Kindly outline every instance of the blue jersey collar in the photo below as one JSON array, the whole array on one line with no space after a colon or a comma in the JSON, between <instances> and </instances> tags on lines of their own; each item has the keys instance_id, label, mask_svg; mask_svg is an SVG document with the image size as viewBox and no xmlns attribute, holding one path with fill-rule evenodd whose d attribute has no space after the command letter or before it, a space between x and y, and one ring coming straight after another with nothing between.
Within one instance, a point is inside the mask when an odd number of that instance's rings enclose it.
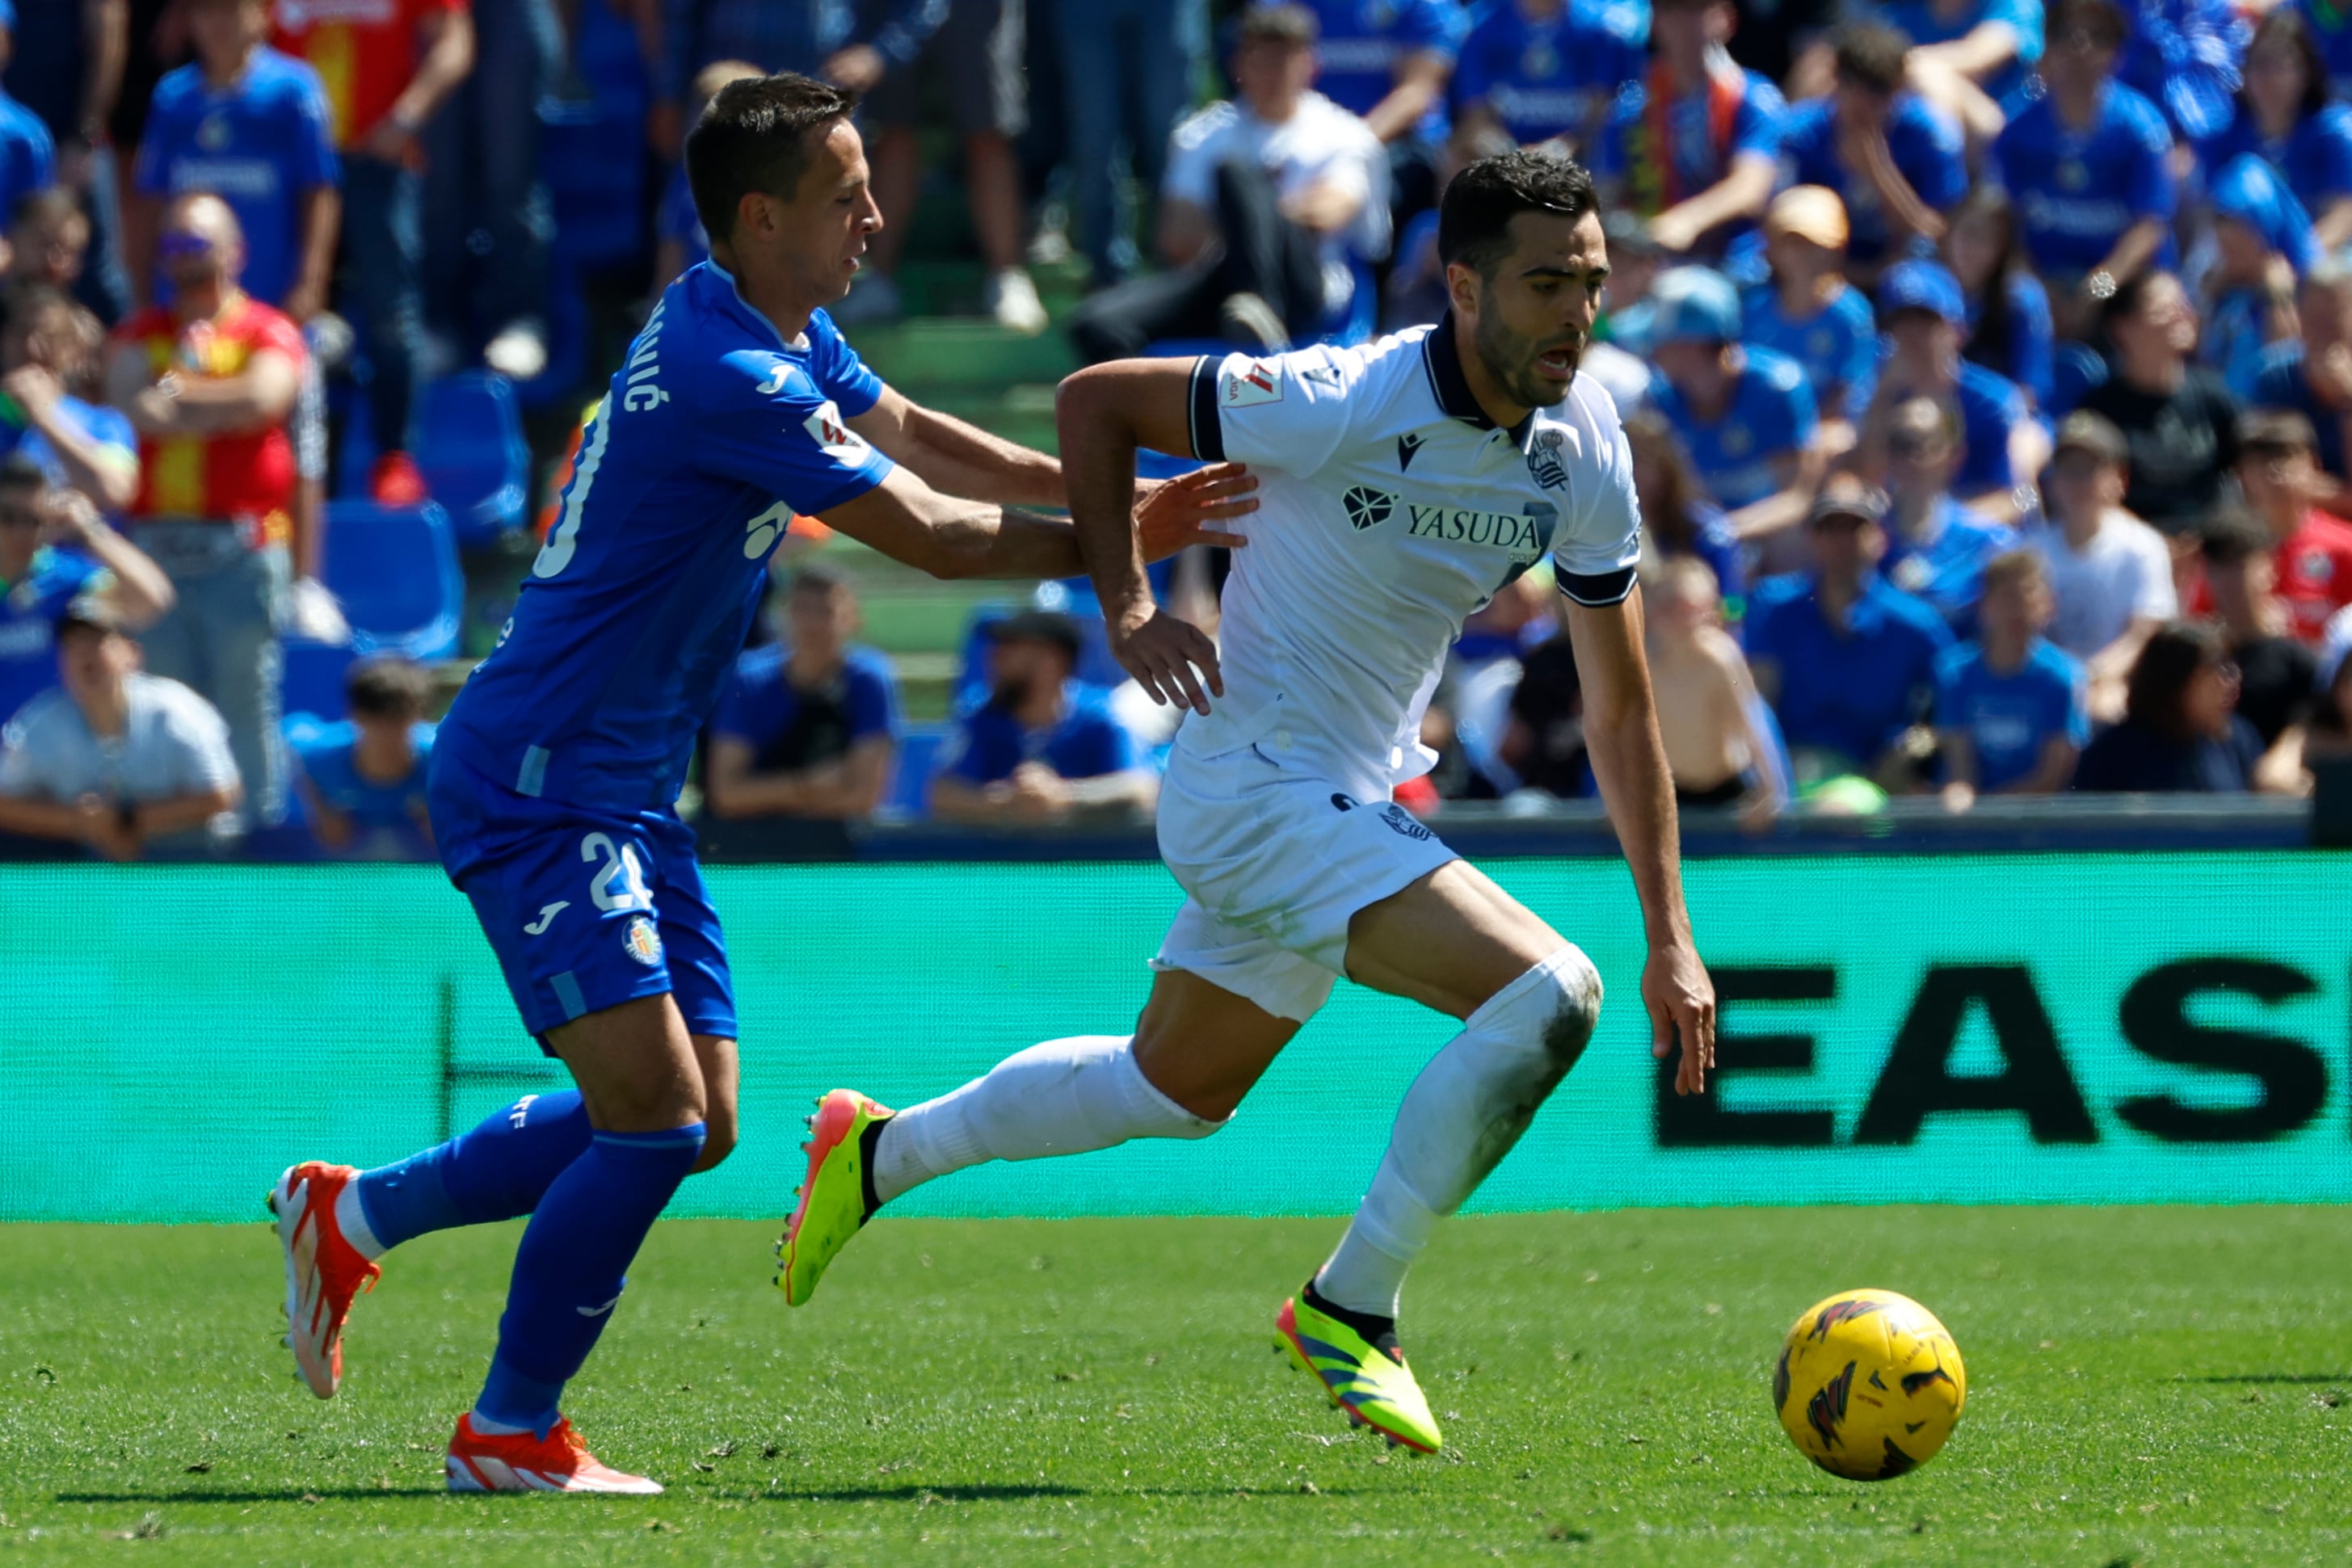
<instances>
[{"instance_id":1,"label":"blue jersey collar","mask_svg":"<svg viewBox=\"0 0 2352 1568\"><path fill-rule=\"evenodd\" d=\"M806 353L812 344L805 330L797 342L785 339L772 320L743 297L734 276L714 259L707 259L698 265L696 270L705 270L722 283L738 316L772 340L782 352Z\"/></svg>"}]
</instances>

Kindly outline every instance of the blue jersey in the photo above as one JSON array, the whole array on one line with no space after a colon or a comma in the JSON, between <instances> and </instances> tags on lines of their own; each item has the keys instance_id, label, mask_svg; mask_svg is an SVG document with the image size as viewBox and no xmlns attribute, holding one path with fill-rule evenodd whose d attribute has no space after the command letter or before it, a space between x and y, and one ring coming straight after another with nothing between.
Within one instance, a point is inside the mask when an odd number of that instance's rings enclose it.
<instances>
[{"instance_id":1,"label":"blue jersey","mask_svg":"<svg viewBox=\"0 0 2352 1568\"><path fill-rule=\"evenodd\" d=\"M2341 480L2348 475L2343 434L2345 412L2321 400L2305 375L2304 346L2299 340L2290 339L2266 347L2251 406L2300 412L2311 422L2317 439L2316 455L2323 468Z\"/></svg>"},{"instance_id":2,"label":"blue jersey","mask_svg":"<svg viewBox=\"0 0 2352 1568\"><path fill-rule=\"evenodd\" d=\"M2241 106L2234 119L2200 147L2200 159L2207 171L2219 171L2241 154L2253 153L2267 162L2309 214L2315 217L2334 200L2352 194L2352 105L2332 100L2316 111L2301 117L2284 137L2266 138L2251 110Z\"/></svg>"},{"instance_id":3,"label":"blue jersey","mask_svg":"<svg viewBox=\"0 0 2352 1568\"><path fill-rule=\"evenodd\" d=\"M2078 748L2089 742L2085 672L2079 660L2038 637L2019 669L2005 675L1993 671L1980 644L1972 643L1947 650L1937 664L1936 727L1967 735L1977 759L1977 789L1996 791L2032 774L2050 738L2062 737Z\"/></svg>"},{"instance_id":4,"label":"blue jersey","mask_svg":"<svg viewBox=\"0 0 2352 1568\"><path fill-rule=\"evenodd\" d=\"M730 685L712 723L712 734L740 739L754 752L754 767L766 771L797 770L838 758L863 740L895 737L898 730L896 684L887 658L872 648L849 648L841 669L820 687L805 691L788 677L788 650L780 643L748 651L740 657Z\"/></svg>"},{"instance_id":5,"label":"blue jersey","mask_svg":"<svg viewBox=\"0 0 2352 1568\"><path fill-rule=\"evenodd\" d=\"M56 182L55 144L50 131L35 111L5 93L0 93L0 214L13 214L16 203L26 194L47 188Z\"/></svg>"},{"instance_id":6,"label":"blue jersey","mask_svg":"<svg viewBox=\"0 0 2352 1568\"><path fill-rule=\"evenodd\" d=\"M1779 159L1788 109L1778 89L1761 75L1727 66L1707 86L1654 110L1649 78L1630 83L1620 92L1591 160L1594 174L1622 188L1624 199L1641 214L1650 217L1722 182L1743 156ZM1748 219L1721 226L1702 240L1705 247L1715 253L1755 226Z\"/></svg>"},{"instance_id":7,"label":"blue jersey","mask_svg":"<svg viewBox=\"0 0 2352 1568\"><path fill-rule=\"evenodd\" d=\"M1843 13L1855 19L1878 20L1899 29L1916 46L1943 44L1961 39L1987 22L2005 23L2017 36L2019 50L2015 62L1995 73L1980 85L1998 101L2020 87L2042 55L2044 39L2044 7L2042 0L1983 0L1947 16L1930 0L1894 0L1890 3L1849 5Z\"/></svg>"},{"instance_id":8,"label":"blue jersey","mask_svg":"<svg viewBox=\"0 0 2352 1568\"><path fill-rule=\"evenodd\" d=\"M1426 53L1454 62L1470 26L1469 11L1455 0L1306 0L1319 23L1316 89L1353 114L1366 115L1393 90L1400 66L1411 57ZM1444 91L1412 134L1430 141L1443 141L1450 130Z\"/></svg>"},{"instance_id":9,"label":"blue jersey","mask_svg":"<svg viewBox=\"0 0 2352 1568\"><path fill-rule=\"evenodd\" d=\"M1765 348L1743 350L1744 361L1723 415L1703 423L1664 375L1654 376L1650 402L1675 430L1702 483L1717 504L1735 510L1775 493L1782 485L1773 471L1772 459L1800 451L1813 440L1817 423L1816 400L1798 362Z\"/></svg>"},{"instance_id":10,"label":"blue jersey","mask_svg":"<svg viewBox=\"0 0 2352 1568\"><path fill-rule=\"evenodd\" d=\"M1066 684L1062 717L1053 727L1038 730L1025 729L1009 711L992 702L961 719L941 749L940 771L976 786L1005 781L1024 762L1041 762L1063 779L1097 778L1139 767L1141 754L1133 736L1110 710L1108 691L1075 681Z\"/></svg>"},{"instance_id":11,"label":"blue jersey","mask_svg":"<svg viewBox=\"0 0 2352 1568\"><path fill-rule=\"evenodd\" d=\"M112 578L100 564L76 552L45 547L37 551L27 573L16 582L0 584L0 724L4 724L35 695L59 683L54 641L54 621L79 594L105 586Z\"/></svg>"},{"instance_id":12,"label":"blue jersey","mask_svg":"<svg viewBox=\"0 0 2352 1568\"><path fill-rule=\"evenodd\" d=\"M295 741L292 747L305 779L322 803L349 820L355 831L354 841L346 852L357 859L429 859L430 842L422 828L426 808L426 779L436 729L430 724L419 724L411 731L415 755L414 766L404 778L384 783L362 777L356 763L357 727L348 721L322 727L316 734Z\"/></svg>"},{"instance_id":13,"label":"blue jersey","mask_svg":"<svg viewBox=\"0 0 2352 1568\"><path fill-rule=\"evenodd\" d=\"M1965 352L1968 358L2008 378L2046 410L2052 399L2054 386L2054 328L2047 290L2039 279L2024 271L2012 271L2000 279L2006 308L2004 338L1996 344L1984 332L1985 301L1979 294L1967 298L1969 339Z\"/></svg>"},{"instance_id":14,"label":"blue jersey","mask_svg":"<svg viewBox=\"0 0 2352 1568\"><path fill-rule=\"evenodd\" d=\"M2125 0L2121 7L2130 33L2117 66L2117 78L2160 108L2180 138L2194 141L2213 135L2231 119L2241 81L2241 68L2252 32L2227 0Z\"/></svg>"},{"instance_id":15,"label":"blue jersey","mask_svg":"<svg viewBox=\"0 0 2352 1568\"><path fill-rule=\"evenodd\" d=\"M1818 402L1834 417L1857 417L1874 380L1879 344L1874 316L1867 298L1857 288L1844 287L1830 302L1801 319L1783 316L1779 289L1769 285L1748 290L1743 304L1743 341L1780 353L1801 364Z\"/></svg>"},{"instance_id":16,"label":"blue jersey","mask_svg":"<svg viewBox=\"0 0 2352 1568\"><path fill-rule=\"evenodd\" d=\"M1990 168L2012 199L2027 252L2045 280L2069 281L2088 273L2105 258L2125 232L2145 218L2171 219L2178 197L2168 161L2173 140L2163 116L2148 100L2128 88L2110 82L2102 91L2091 128L2080 132L2062 125L2049 96L2035 97L2014 114L1993 144ZM2173 250L2168 223L2157 264L2170 267Z\"/></svg>"},{"instance_id":17,"label":"blue jersey","mask_svg":"<svg viewBox=\"0 0 2352 1568\"><path fill-rule=\"evenodd\" d=\"M1833 97L1792 107L1783 126L1782 156L1794 183L1820 184L1837 192L1846 207L1850 231L1848 255L1854 262L1867 265L1886 257L1893 237L1874 189L1866 179L1848 170L1838 155L1839 127ZM1947 212L1965 196L1969 185L1958 124L1912 93L1896 94L1884 128L1894 165L1923 203L1937 212Z\"/></svg>"},{"instance_id":18,"label":"blue jersey","mask_svg":"<svg viewBox=\"0 0 2352 1568\"><path fill-rule=\"evenodd\" d=\"M1530 21L1514 0L1498 0L1464 42L1453 85L1454 103L1463 110L1480 105L1496 117L1515 141L1526 145L1559 136L1581 142L1599 125L1624 85L1646 71L1647 19L1643 9L1623 0L1571 0L1548 21Z\"/></svg>"},{"instance_id":19,"label":"blue jersey","mask_svg":"<svg viewBox=\"0 0 2352 1568\"><path fill-rule=\"evenodd\" d=\"M2259 287L2239 287L2223 291L2206 305L2198 357L2220 374L2232 394L2243 407L2260 407L2262 376L2270 361L2269 310L2265 292Z\"/></svg>"},{"instance_id":20,"label":"blue jersey","mask_svg":"<svg viewBox=\"0 0 2352 1568\"><path fill-rule=\"evenodd\" d=\"M1799 573L1760 583L1751 599L1745 639L1750 658L1777 667L1780 695L1774 706L1789 747L1828 748L1866 769L1907 727L1927 716L1933 694L1937 660L1952 641L1943 621L1931 607L1874 575L1850 610L1844 629L1832 629L1820 608L1812 577Z\"/></svg>"},{"instance_id":21,"label":"blue jersey","mask_svg":"<svg viewBox=\"0 0 2352 1568\"><path fill-rule=\"evenodd\" d=\"M138 440L127 415L116 409L91 405L69 394L60 394L58 400L58 412L96 443L110 450L120 461L134 467L138 461ZM53 484L67 485L68 476L50 441L32 426L14 400L0 394L0 458L20 451L41 465Z\"/></svg>"},{"instance_id":22,"label":"blue jersey","mask_svg":"<svg viewBox=\"0 0 2352 1568\"><path fill-rule=\"evenodd\" d=\"M664 810L677 796L698 734L720 696L758 605L769 558L794 513L819 514L874 489L894 466L844 423L875 405L882 387L821 310L792 343L738 295L730 275L707 261L668 286L589 425L557 517L494 653L476 669L441 727L441 757L515 794L610 810Z\"/></svg>"},{"instance_id":23,"label":"blue jersey","mask_svg":"<svg viewBox=\"0 0 2352 1568\"><path fill-rule=\"evenodd\" d=\"M2013 471L2009 444L2011 433L2032 416L2021 390L2008 379L1979 364L1963 360L1959 365L1953 397L1959 412L1964 449L1959 468L1952 481L1954 490L1964 493L2011 488L2031 477Z\"/></svg>"},{"instance_id":24,"label":"blue jersey","mask_svg":"<svg viewBox=\"0 0 2352 1568\"><path fill-rule=\"evenodd\" d=\"M1974 635L1984 568L1992 558L2020 547L2022 539L2014 528L1981 516L1947 495L1937 503L1923 539L1915 543L1889 527L1889 546L1880 566L1889 581L1932 607L1958 637Z\"/></svg>"},{"instance_id":25,"label":"blue jersey","mask_svg":"<svg viewBox=\"0 0 2352 1568\"><path fill-rule=\"evenodd\" d=\"M173 70L157 83L134 173L135 189L158 197L203 191L221 196L235 212L244 233L247 255L240 286L250 295L271 306L280 305L297 279L301 250L300 202L306 192L339 182L340 169L332 141L331 111L320 78L309 64L266 47L257 49L239 80L223 93L209 90L200 67L193 64Z\"/></svg>"}]
</instances>

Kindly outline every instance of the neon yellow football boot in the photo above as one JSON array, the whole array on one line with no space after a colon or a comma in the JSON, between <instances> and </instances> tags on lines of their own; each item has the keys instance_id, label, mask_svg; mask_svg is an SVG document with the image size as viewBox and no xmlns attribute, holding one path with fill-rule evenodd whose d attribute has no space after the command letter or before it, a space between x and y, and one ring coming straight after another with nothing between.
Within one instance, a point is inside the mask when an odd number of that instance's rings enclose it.
<instances>
[{"instance_id":1,"label":"neon yellow football boot","mask_svg":"<svg viewBox=\"0 0 2352 1568\"><path fill-rule=\"evenodd\" d=\"M1391 1444L1433 1455L1443 1446L1440 1430L1401 1350L1375 1344L1302 1297L1285 1301L1276 1317L1277 1333L1294 1363L1318 1378L1329 1398L1357 1425L1368 1427L1386 1437Z\"/></svg>"},{"instance_id":2,"label":"neon yellow football boot","mask_svg":"<svg viewBox=\"0 0 2352 1568\"><path fill-rule=\"evenodd\" d=\"M838 1089L819 1099L816 1113L806 1119L812 1136L803 1146L809 1155L808 1172L799 1191L800 1202L776 1248L781 1266L775 1280L789 1306L806 1304L829 1264L879 1206L874 1199L866 1166L880 1128L895 1113L856 1091Z\"/></svg>"}]
</instances>

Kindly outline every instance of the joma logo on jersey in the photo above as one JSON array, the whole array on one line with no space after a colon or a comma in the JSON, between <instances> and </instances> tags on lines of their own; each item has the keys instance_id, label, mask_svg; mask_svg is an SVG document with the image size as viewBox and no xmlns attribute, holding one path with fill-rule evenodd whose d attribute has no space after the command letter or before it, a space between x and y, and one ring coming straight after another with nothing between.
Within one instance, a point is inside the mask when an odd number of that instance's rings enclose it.
<instances>
[{"instance_id":1,"label":"joma logo on jersey","mask_svg":"<svg viewBox=\"0 0 2352 1568\"><path fill-rule=\"evenodd\" d=\"M1535 505L1525 514L1515 516L1430 505L1410 504L1409 536L1494 548L1516 553L1539 554L1544 547L1544 525L1549 518L1538 516Z\"/></svg>"}]
</instances>

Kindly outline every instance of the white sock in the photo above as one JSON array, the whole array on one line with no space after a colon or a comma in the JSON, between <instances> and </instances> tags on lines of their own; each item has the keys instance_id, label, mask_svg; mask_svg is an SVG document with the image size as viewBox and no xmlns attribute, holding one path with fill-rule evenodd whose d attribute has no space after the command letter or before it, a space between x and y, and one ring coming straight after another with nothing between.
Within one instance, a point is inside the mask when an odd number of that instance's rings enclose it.
<instances>
[{"instance_id":1,"label":"white sock","mask_svg":"<svg viewBox=\"0 0 2352 1568\"><path fill-rule=\"evenodd\" d=\"M992 1159L1019 1160L1062 1155L1110 1147L1137 1137L1200 1138L1225 1124L1194 1116L1148 1082L1134 1060L1131 1037L1075 1037L1037 1044L1003 1061L989 1073L934 1100L896 1113L878 1138L874 1174L877 1197L886 1203L925 1181Z\"/></svg>"},{"instance_id":2,"label":"white sock","mask_svg":"<svg viewBox=\"0 0 2352 1568\"><path fill-rule=\"evenodd\" d=\"M1463 1030L1420 1073L1400 1107L1388 1151L1350 1228L1315 1281L1317 1293L1339 1307L1379 1316L1395 1318L1404 1275L1425 1248L1440 1218L1454 1213L1516 1143L1534 1114L1581 1053L1597 1019L1601 996L1600 977L1581 951L1568 946L1505 987L1466 1019Z\"/></svg>"},{"instance_id":3,"label":"white sock","mask_svg":"<svg viewBox=\"0 0 2352 1568\"><path fill-rule=\"evenodd\" d=\"M354 1179L345 1183L338 1195L334 1213L336 1223L344 1237L362 1257L371 1261L380 1259L388 1249L375 1236L369 1224L360 1196L358 1181Z\"/></svg>"}]
</instances>

